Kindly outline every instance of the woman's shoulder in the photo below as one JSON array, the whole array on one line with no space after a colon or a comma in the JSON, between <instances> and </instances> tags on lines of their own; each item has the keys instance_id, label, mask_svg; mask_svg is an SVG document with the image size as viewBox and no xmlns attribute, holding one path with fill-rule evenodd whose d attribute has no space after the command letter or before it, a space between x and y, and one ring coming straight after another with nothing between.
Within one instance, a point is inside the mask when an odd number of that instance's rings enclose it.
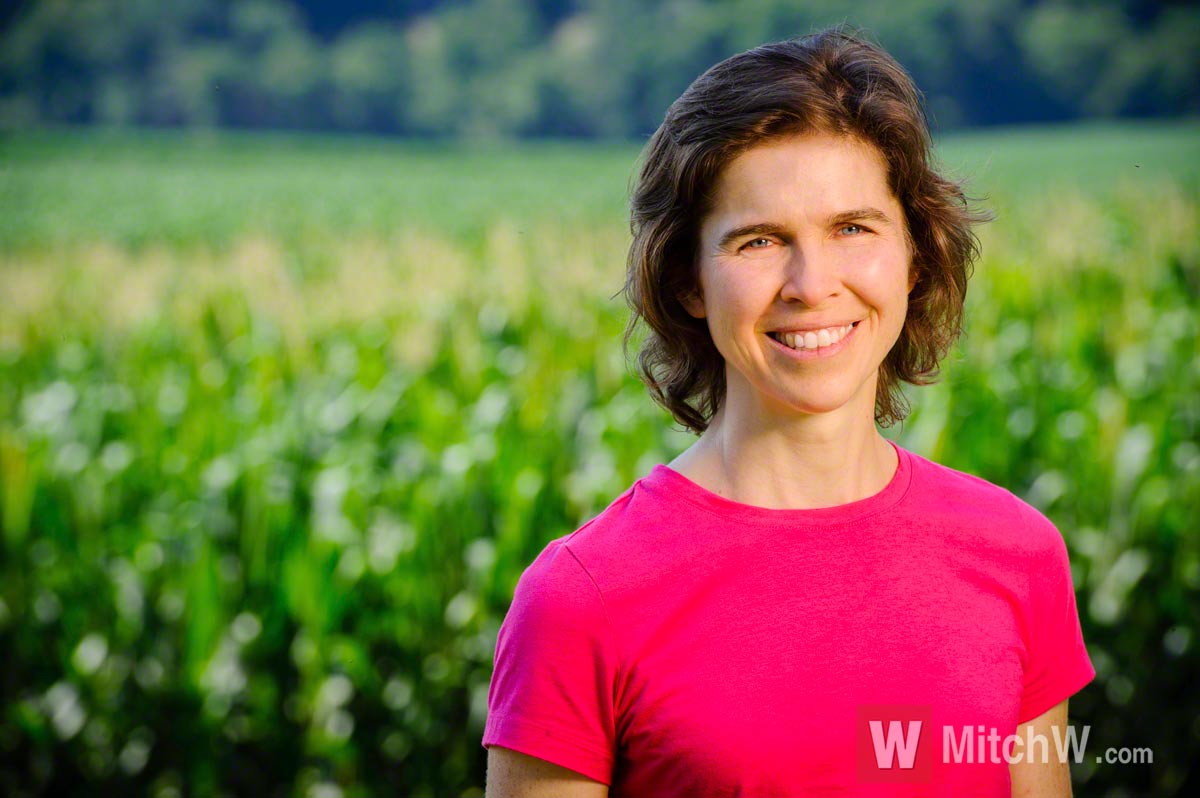
<instances>
[{"instance_id":1,"label":"woman's shoulder","mask_svg":"<svg viewBox=\"0 0 1200 798\"><path fill-rule=\"evenodd\" d=\"M681 516L677 502L670 501L663 491L654 487L654 477L647 475L637 479L599 511L571 531L548 542L539 558L544 568L580 572L605 595L643 584L650 574L667 566L671 560L684 556L690 544L688 534L696 528Z\"/></svg>"},{"instance_id":2,"label":"woman's shoulder","mask_svg":"<svg viewBox=\"0 0 1200 798\"><path fill-rule=\"evenodd\" d=\"M586 553L609 554L629 543L635 536L634 531L654 524L654 515L658 508L646 489L648 477L643 476L637 479L599 511L582 523L573 531L559 539L561 543L582 557Z\"/></svg>"},{"instance_id":3,"label":"woman's shoulder","mask_svg":"<svg viewBox=\"0 0 1200 798\"><path fill-rule=\"evenodd\" d=\"M940 514L975 519L999 531L1006 540L1020 544L1024 548L1040 549L1054 548L1061 544L1062 536L1055 524L1040 510L1013 490L976 474L939 463L910 451L914 473L915 497L918 503L939 508Z\"/></svg>"},{"instance_id":4,"label":"woman's shoulder","mask_svg":"<svg viewBox=\"0 0 1200 798\"><path fill-rule=\"evenodd\" d=\"M919 475L921 481L939 489L949 489L954 491L996 498L1011 493L1007 489L978 475L943 464L907 449L914 472Z\"/></svg>"}]
</instances>

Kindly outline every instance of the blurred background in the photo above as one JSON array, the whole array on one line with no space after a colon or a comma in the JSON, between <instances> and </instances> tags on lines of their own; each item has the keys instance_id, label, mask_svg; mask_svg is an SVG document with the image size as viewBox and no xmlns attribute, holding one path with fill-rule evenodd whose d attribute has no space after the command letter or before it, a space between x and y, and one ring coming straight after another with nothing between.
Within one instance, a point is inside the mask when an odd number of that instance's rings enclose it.
<instances>
[{"instance_id":1,"label":"blurred background","mask_svg":"<svg viewBox=\"0 0 1200 798\"><path fill-rule=\"evenodd\" d=\"M651 402L621 353L628 189L641 147L675 97L708 65L748 47L845 21L862 27L907 66L927 95L943 167L994 212L968 297L967 330L933 386L908 389L912 416L884 433L920 454L1002 485L1041 509L1065 535L1096 680L1071 700L1072 722L1091 725L1085 758L1072 767L1078 796L1188 796L1200 786L1200 234L1200 13L1192 3L977 0L808 1L366 0L326 3L277 0L36 0L0 4L0 793L9 796L483 796L486 751L480 746L496 635L520 573L550 539L567 534L692 440ZM1107 747L1151 748L1152 765L1103 761Z\"/></svg>"}]
</instances>

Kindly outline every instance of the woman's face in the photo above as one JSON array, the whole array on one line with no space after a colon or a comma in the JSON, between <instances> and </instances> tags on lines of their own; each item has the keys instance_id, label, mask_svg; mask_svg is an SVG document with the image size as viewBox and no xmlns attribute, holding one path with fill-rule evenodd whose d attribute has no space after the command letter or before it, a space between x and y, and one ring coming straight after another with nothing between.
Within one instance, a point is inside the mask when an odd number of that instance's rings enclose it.
<instances>
[{"instance_id":1,"label":"woman's face","mask_svg":"<svg viewBox=\"0 0 1200 798\"><path fill-rule=\"evenodd\" d=\"M831 412L852 403L855 412L873 413L879 366L898 338L906 316L908 294L915 283L902 208L888 188L885 160L874 147L846 137L812 133L758 145L731 161L716 182L713 208L702 221L697 250L700 294L682 300L691 316L707 319L712 339L726 362L726 411L741 411L737 403L756 403L750 410L784 414ZM798 333L788 346L786 332Z\"/></svg>"}]
</instances>

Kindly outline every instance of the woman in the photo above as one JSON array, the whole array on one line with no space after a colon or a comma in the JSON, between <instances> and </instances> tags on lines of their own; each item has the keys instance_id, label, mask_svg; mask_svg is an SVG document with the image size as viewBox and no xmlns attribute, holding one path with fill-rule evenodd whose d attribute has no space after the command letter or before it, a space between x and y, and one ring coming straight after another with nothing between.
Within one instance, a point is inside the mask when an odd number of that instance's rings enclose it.
<instances>
[{"instance_id":1,"label":"woman","mask_svg":"<svg viewBox=\"0 0 1200 798\"><path fill-rule=\"evenodd\" d=\"M977 251L971 225L983 217L968 208L959 187L934 173L918 93L901 67L879 48L836 30L743 52L708 70L675 102L649 144L633 201L633 234L626 291L635 316L651 330L639 356L642 375L655 399L700 438L669 465L658 465L579 530L551 542L523 574L500 632L483 744L489 748L488 796L931 795L1071 795L1067 762L1056 752L1054 734L1065 732L1067 699L1095 677L1081 635L1064 540L1044 515L1006 490L913 454L882 437L876 428L905 416L899 383L928 384L960 330L967 275Z\"/></svg>"}]
</instances>

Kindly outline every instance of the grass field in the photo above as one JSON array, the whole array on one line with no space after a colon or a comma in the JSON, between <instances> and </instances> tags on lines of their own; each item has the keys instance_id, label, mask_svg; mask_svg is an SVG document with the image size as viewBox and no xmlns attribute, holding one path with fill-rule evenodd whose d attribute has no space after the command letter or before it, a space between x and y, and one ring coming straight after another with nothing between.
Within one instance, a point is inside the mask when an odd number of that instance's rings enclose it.
<instances>
[{"instance_id":1,"label":"grass field","mask_svg":"<svg viewBox=\"0 0 1200 798\"><path fill-rule=\"evenodd\" d=\"M555 143L479 150L341 138L60 131L0 136L0 648L0 794L483 795L482 729L496 633L521 571L548 540L573 530L638 477L688 444L629 372L621 352L627 191L638 147ZM1082 621L1099 679L1071 702L1073 721L1094 724L1092 747L1154 745L1156 767L1138 770L1083 761L1074 774L1086 795L1185 795L1198 779L1196 606L1200 606L1200 177L1200 123L1190 122L993 131L939 141L940 157L998 216L979 232L985 248L969 293L967 331L936 385L908 391L914 414L887 434L926 456L1005 486L1037 505L1060 527L1071 548Z\"/></svg>"},{"instance_id":2,"label":"grass field","mask_svg":"<svg viewBox=\"0 0 1200 798\"><path fill-rule=\"evenodd\" d=\"M201 135L62 132L52 134L0 136L0 208L0 250L70 242L108 241L123 247L159 243L208 247L225 244L247 234L264 234L290 242L301 242L306 235L392 235L400 230L443 231L455 237L484 231L501 218L522 224L543 220L621 228L625 216L627 189L637 154L637 145L528 144L482 151L450 145L414 145L377 140L252 134ZM1120 186L1152 184L1165 178L1193 188L1200 179L1200 123L1127 124L1106 126L1026 129L960 134L939 142L939 154L954 173L969 179L974 189L1006 201L1058 191L1106 191Z\"/></svg>"},{"instance_id":3,"label":"grass field","mask_svg":"<svg viewBox=\"0 0 1200 798\"><path fill-rule=\"evenodd\" d=\"M0 326L0 340L12 340L23 317L78 319L121 327L167 306L185 264L201 290L231 279L278 317L303 312L306 318L375 317L386 311L445 313L445 303L465 294L496 296L520 304L532 295L534 283L553 295L608 297L621 285L627 233L627 188L636 171L636 145L527 144L488 150L358 139L249 134L198 135L64 132L0 136L0 278L13 306ZM1177 223L1183 197L1195 195L1200 176L1200 124L1162 123L986 132L952 137L938 144L943 163L998 215L997 223L981 230L989 262L1005 262L1006 251L1051 244L1052 269L1083 256L1107 257L1114 218L1090 218L1100 200L1127 201L1135 215L1157 205L1164 228ZM315 293L321 307L311 308L300 295Z\"/></svg>"}]
</instances>

